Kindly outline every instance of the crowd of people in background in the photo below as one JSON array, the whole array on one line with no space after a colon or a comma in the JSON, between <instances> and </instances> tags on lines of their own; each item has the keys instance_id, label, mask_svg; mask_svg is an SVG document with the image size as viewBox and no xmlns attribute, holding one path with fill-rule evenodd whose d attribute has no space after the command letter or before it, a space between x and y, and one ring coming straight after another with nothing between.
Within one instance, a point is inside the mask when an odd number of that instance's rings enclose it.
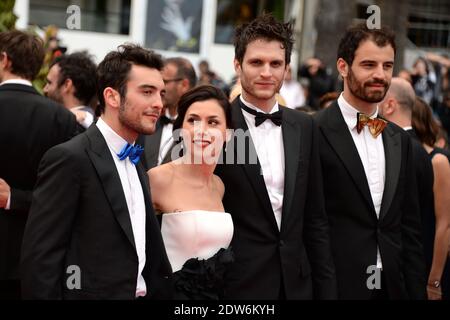
<instances>
[{"instance_id":1,"label":"crowd of people in background","mask_svg":"<svg viewBox=\"0 0 450 320\"><path fill-rule=\"evenodd\" d=\"M416 60L412 69L393 74L395 43L393 34L387 29L372 32L362 25L347 29L338 49L338 80L316 56L302 62L295 75L289 64L293 42L291 25L278 22L270 15L263 15L236 30L234 67L237 75L228 83L203 59L196 68L186 57L164 58L154 52L132 44L122 45L97 64L87 52L61 53L50 62L42 95L32 87L45 56L42 39L20 31L0 32L0 144L7 157L0 158L0 298L81 299L132 299L140 297L190 299L450 299L450 152L447 145L450 128L450 58L429 52ZM219 130L222 139L217 147L226 155L230 128L251 132L245 155L254 152L258 158L257 164L212 164L194 168L183 161L218 141L208 136L195 137L194 122L200 122L202 130ZM63 288L70 265L79 265L84 271L83 290L75 291ZM380 270L381 287L372 292L366 288L364 265L370 261ZM212 275L200 273L194 285L188 273L215 267L220 277L212 283L199 283ZM191 245L193 236L215 243ZM192 133L193 138L175 134L180 128ZM219 217L214 221L205 220L213 214Z\"/></svg>"}]
</instances>

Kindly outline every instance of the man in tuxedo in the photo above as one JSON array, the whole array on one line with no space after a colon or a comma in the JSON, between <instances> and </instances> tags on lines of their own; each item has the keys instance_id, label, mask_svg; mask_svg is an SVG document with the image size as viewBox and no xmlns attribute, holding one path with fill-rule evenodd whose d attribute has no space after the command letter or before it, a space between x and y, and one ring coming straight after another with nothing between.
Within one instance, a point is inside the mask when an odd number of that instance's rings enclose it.
<instances>
[{"instance_id":1,"label":"man in tuxedo","mask_svg":"<svg viewBox=\"0 0 450 320\"><path fill-rule=\"evenodd\" d=\"M95 114L91 106L96 93L96 66L91 57L85 52L78 52L67 55L63 55L58 57L51 63L49 72L46 78L46 84L43 90L45 95L55 101L61 104L66 108L75 114L82 131L84 131L94 122Z\"/></svg>"},{"instance_id":2,"label":"man in tuxedo","mask_svg":"<svg viewBox=\"0 0 450 320\"><path fill-rule=\"evenodd\" d=\"M414 173L412 144L408 134L397 126L378 117L378 103L382 101L391 82L395 51L395 37L392 31L385 28L369 30L365 23L348 28L339 45L337 67L344 80L344 90L336 102L316 116L320 131L319 141L326 209L330 221L331 243L336 269L339 298L345 299L425 299L425 271L421 233L421 225L417 195L416 177Z\"/></svg>"},{"instance_id":3,"label":"man in tuxedo","mask_svg":"<svg viewBox=\"0 0 450 320\"><path fill-rule=\"evenodd\" d=\"M177 104L180 97L186 92L196 85L196 74L192 65L187 59L180 57L173 57L165 60L165 64L162 72L166 93L163 98L164 111L157 123L155 133L151 135L140 136L139 141L144 147L144 156L142 161L147 170L148 170L164 162L171 161L170 156L170 151L174 143L172 135L174 121L177 117Z\"/></svg>"},{"instance_id":4,"label":"man in tuxedo","mask_svg":"<svg viewBox=\"0 0 450 320\"><path fill-rule=\"evenodd\" d=\"M31 82L39 72L44 58L43 42L40 38L18 31L0 32L0 144L1 148L0 167L0 299L20 299L19 262L19 256L23 233L31 202L32 189L36 181L38 165L43 155L48 149L69 139L76 134L76 121L74 115L52 101L40 95L32 86Z\"/></svg>"},{"instance_id":5,"label":"man in tuxedo","mask_svg":"<svg viewBox=\"0 0 450 320\"><path fill-rule=\"evenodd\" d=\"M139 134L151 134L162 109L162 97L164 93L164 83L160 72L164 63L159 55L135 45L122 45L115 51L109 53L100 64L97 71L98 93L102 117L85 132L68 142L51 149L44 155L40 165L38 179L33 195L33 201L29 219L26 226L22 250L22 287L25 298L38 299L133 299L138 297L159 298L170 298L169 286L171 269L164 247L158 223L152 208L147 175L139 163L140 147L133 145Z\"/></svg>"},{"instance_id":6,"label":"man in tuxedo","mask_svg":"<svg viewBox=\"0 0 450 320\"><path fill-rule=\"evenodd\" d=\"M225 164L218 165L216 172L222 179L226 188L223 200L225 210L233 216L234 234L231 245L235 255L235 261L227 272L225 283L225 299L332 299L336 297L335 273L330 248L327 217L324 210L318 147L318 131L310 116L277 104L275 96L281 86L289 64L293 44L292 25L279 22L271 15L262 15L246 25L240 27L236 30L234 63L236 72L241 80L242 94L232 102L232 120L236 134L226 149Z\"/></svg>"}]
</instances>

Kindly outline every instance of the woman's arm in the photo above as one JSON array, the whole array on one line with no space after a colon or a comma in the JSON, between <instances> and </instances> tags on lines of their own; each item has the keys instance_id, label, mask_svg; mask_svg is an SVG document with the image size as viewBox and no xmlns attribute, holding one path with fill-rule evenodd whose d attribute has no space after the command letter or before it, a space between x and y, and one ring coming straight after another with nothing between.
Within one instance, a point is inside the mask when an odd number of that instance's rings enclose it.
<instances>
[{"instance_id":1,"label":"woman's arm","mask_svg":"<svg viewBox=\"0 0 450 320\"><path fill-rule=\"evenodd\" d=\"M433 188L434 194L435 212L436 224L434 244L432 265L428 279L428 283L427 288L428 298L432 300L441 299L441 288L435 288L432 284L436 281L440 281L445 264L447 260L450 231L450 165L446 156L438 154L433 157L432 162L434 174L434 184Z\"/></svg>"}]
</instances>

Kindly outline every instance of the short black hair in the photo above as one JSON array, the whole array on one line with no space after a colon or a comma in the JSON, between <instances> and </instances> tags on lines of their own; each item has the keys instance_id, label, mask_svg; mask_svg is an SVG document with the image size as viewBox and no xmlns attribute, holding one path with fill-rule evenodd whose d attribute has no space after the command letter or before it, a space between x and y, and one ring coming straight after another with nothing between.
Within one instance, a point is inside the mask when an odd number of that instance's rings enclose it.
<instances>
[{"instance_id":1,"label":"short black hair","mask_svg":"<svg viewBox=\"0 0 450 320\"><path fill-rule=\"evenodd\" d=\"M90 55L86 52L78 52L67 55L63 55L58 57L51 63L50 68L56 65L60 68L59 76L57 84L59 88L68 79L72 80L72 82L75 88L74 96L85 105L89 105L89 104L96 93L96 65Z\"/></svg>"},{"instance_id":2,"label":"short black hair","mask_svg":"<svg viewBox=\"0 0 450 320\"><path fill-rule=\"evenodd\" d=\"M276 20L271 14L266 13L249 22L251 23L246 23L238 27L235 32L234 42L235 50L235 58L241 65L247 48L249 43L258 39L262 39L271 41L274 40L281 42L283 47L285 50L285 61L287 66L290 62L292 49L294 44L293 33L293 26L292 22L284 23Z\"/></svg>"},{"instance_id":3,"label":"short black hair","mask_svg":"<svg viewBox=\"0 0 450 320\"><path fill-rule=\"evenodd\" d=\"M162 56L150 50L146 49L136 44L131 44L127 43L119 46L117 51L112 51L106 55L104 59L99 65L97 69L97 87L99 103L99 109L102 114L105 108L105 103L103 95L105 88L110 87L116 90L120 93L121 98L125 98L126 94L128 77L130 71L133 65L143 66L161 71L162 71L164 64Z\"/></svg>"},{"instance_id":4,"label":"short black hair","mask_svg":"<svg viewBox=\"0 0 450 320\"><path fill-rule=\"evenodd\" d=\"M40 70L44 60L45 53L43 40L36 35L16 30L12 30L10 31L0 32L0 54L5 53L11 62L11 68L10 72L16 75L31 81L35 79Z\"/></svg>"},{"instance_id":5,"label":"short black hair","mask_svg":"<svg viewBox=\"0 0 450 320\"><path fill-rule=\"evenodd\" d=\"M184 58L180 57L174 57L170 58L165 59L165 65L172 64L176 66L177 70L176 78L180 78L187 79L189 82L189 88L194 88L197 83L197 78L195 70L190 61Z\"/></svg>"},{"instance_id":6,"label":"short black hair","mask_svg":"<svg viewBox=\"0 0 450 320\"><path fill-rule=\"evenodd\" d=\"M195 102L204 101L212 99L216 100L222 108L225 114L227 128L232 128L231 111L231 107L230 103L228 99L222 90L214 86L210 85L200 85L188 91L181 96L178 103L178 115L173 125L173 129L174 131L181 128L183 124L185 116L189 107Z\"/></svg>"},{"instance_id":7,"label":"short black hair","mask_svg":"<svg viewBox=\"0 0 450 320\"><path fill-rule=\"evenodd\" d=\"M337 55L337 59L342 58L350 66L352 65L356 51L362 42L369 40L375 42L377 46L382 47L387 45L391 45L394 50L394 55L396 51L395 37L395 33L388 26L383 26L379 29L368 29L366 22L360 23L350 27L347 29L339 44Z\"/></svg>"}]
</instances>

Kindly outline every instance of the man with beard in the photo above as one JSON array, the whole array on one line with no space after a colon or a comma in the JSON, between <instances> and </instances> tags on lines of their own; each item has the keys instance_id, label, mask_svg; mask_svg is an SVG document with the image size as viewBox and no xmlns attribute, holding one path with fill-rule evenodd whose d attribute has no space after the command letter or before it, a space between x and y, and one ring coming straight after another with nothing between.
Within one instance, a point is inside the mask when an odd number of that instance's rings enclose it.
<instances>
[{"instance_id":1,"label":"man with beard","mask_svg":"<svg viewBox=\"0 0 450 320\"><path fill-rule=\"evenodd\" d=\"M393 70L395 50L395 35L388 28L368 29L365 23L348 29L339 45L337 67L344 80L344 90L336 102L316 116L320 131L319 145L325 194L325 206L330 221L331 241L338 284L338 294L341 299L424 299L426 295L426 279L421 234L421 225L410 137L401 128L378 117L378 103L382 101L390 85Z\"/></svg>"},{"instance_id":2,"label":"man with beard","mask_svg":"<svg viewBox=\"0 0 450 320\"><path fill-rule=\"evenodd\" d=\"M143 148L133 145L139 134L152 134L162 108L162 97L164 93L164 83L160 72L163 66L161 56L135 45L121 45L118 51L110 52L100 64L97 70L98 94L102 114L97 123L90 126L87 131L68 142L50 149L43 157L40 166L29 218L26 226L22 250L23 296L27 299L134 299L138 297L167 298L166 290L172 272L164 247L158 223L153 212L147 176L138 160Z\"/></svg>"},{"instance_id":3,"label":"man with beard","mask_svg":"<svg viewBox=\"0 0 450 320\"><path fill-rule=\"evenodd\" d=\"M293 33L292 24L279 22L272 15L266 14L236 28L234 65L241 82L242 92L232 103L232 119L235 135L227 147L225 164L217 166L216 172L224 182L225 192L223 199L225 211L231 213L235 227L231 246L235 254L235 261L227 271L225 283L225 299L333 299L337 297L334 267L331 255L328 224L323 202L323 192L318 147L318 129L311 117L301 112L279 105L276 98L289 65L293 43Z\"/></svg>"}]
</instances>

